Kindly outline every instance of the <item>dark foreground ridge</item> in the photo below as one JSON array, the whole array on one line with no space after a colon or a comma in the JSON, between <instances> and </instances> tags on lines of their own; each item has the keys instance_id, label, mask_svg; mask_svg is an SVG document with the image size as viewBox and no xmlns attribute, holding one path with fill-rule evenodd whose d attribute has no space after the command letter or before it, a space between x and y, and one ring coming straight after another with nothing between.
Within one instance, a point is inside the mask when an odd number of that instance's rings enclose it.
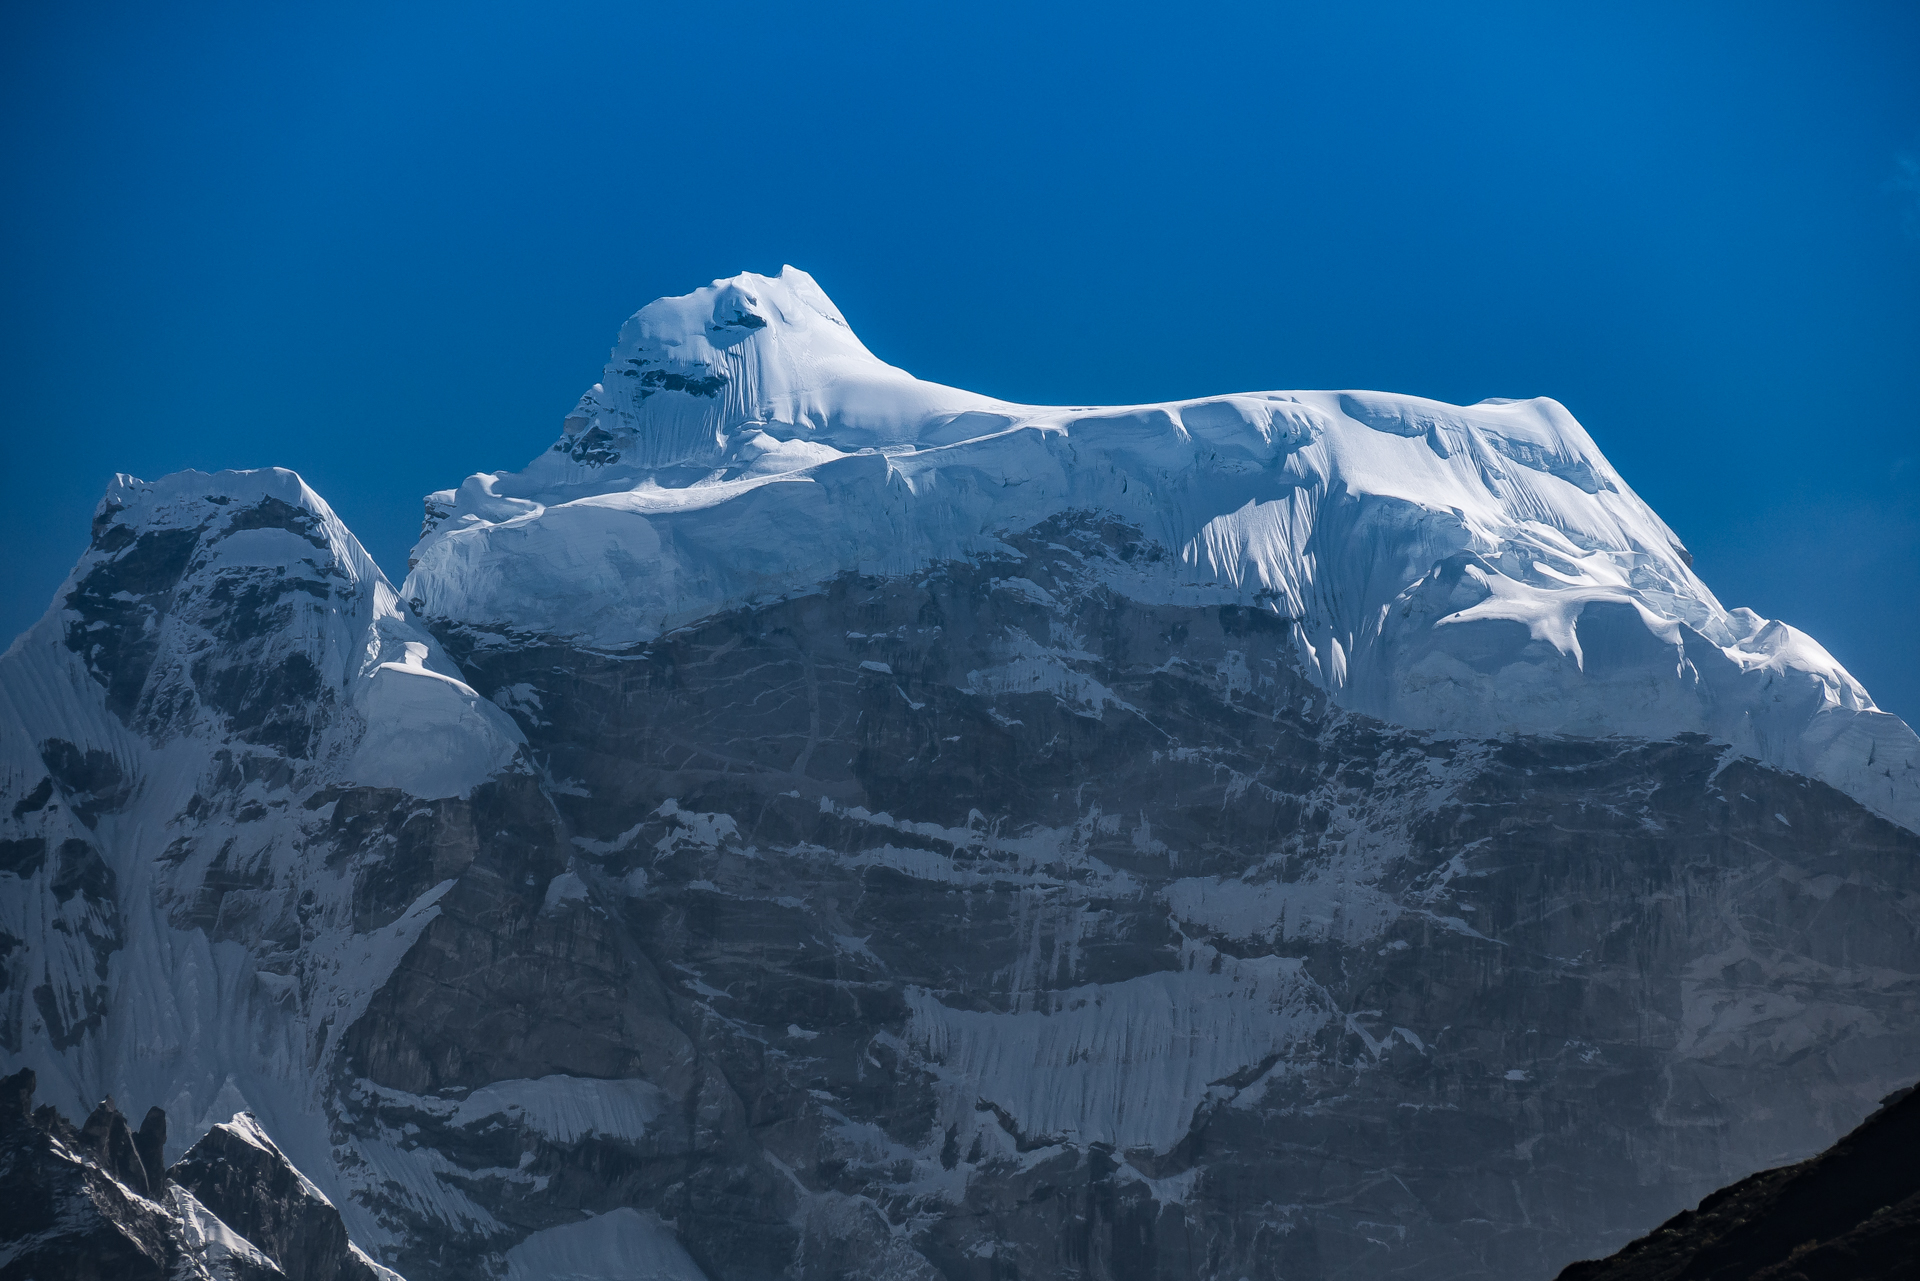
<instances>
[{"instance_id":1,"label":"dark foreground ridge","mask_svg":"<svg viewBox=\"0 0 1920 1281\"><path fill-rule=\"evenodd\" d=\"M1909 1087L1888 1098L1882 1108L1824 1153L1797 1164L1760 1172L1716 1192L1607 1259L1574 1263L1562 1272L1558 1281L1888 1281L1920 1275L1920 1106L1920 1087Z\"/></svg>"},{"instance_id":2,"label":"dark foreground ridge","mask_svg":"<svg viewBox=\"0 0 1920 1281\"><path fill-rule=\"evenodd\" d=\"M400 1281L395 1273L372 1263L351 1243L337 1210L302 1176L245 1113L212 1129L170 1170L161 1164L167 1124L164 1110L152 1107L136 1132L110 1097L101 1102L78 1130L51 1105L32 1108L35 1074L27 1068L0 1080L0 1281L55 1281L110 1278L120 1281L267 1281Z\"/></svg>"}]
</instances>

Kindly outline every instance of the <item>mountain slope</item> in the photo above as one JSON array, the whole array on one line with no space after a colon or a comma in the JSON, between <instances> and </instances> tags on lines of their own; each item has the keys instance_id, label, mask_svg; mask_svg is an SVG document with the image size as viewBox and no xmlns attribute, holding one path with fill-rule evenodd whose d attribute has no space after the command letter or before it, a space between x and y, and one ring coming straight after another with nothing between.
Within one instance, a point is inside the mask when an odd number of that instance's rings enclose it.
<instances>
[{"instance_id":1,"label":"mountain slope","mask_svg":"<svg viewBox=\"0 0 1920 1281\"><path fill-rule=\"evenodd\" d=\"M1879 1281L1912 1276L1920 1259L1920 1175L1911 1158L1920 1135L1920 1099L1911 1088L1888 1099L1881 1109L1826 1152L1797 1165L1761 1172L1718 1192L1608 1259L1574 1264L1561 1274L1561 1281L1675 1281L1680 1277L1714 1281Z\"/></svg>"},{"instance_id":2,"label":"mountain slope","mask_svg":"<svg viewBox=\"0 0 1920 1281\"><path fill-rule=\"evenodd\" d=\"M1866 1112L1920 1049L1920 841L1829 787L1741 759L1700 736L1662 742L1523 737L1488 743L1414 733L1336 709L1298 669L1289 628L1262 610L1137 604L1106 589L1105 574L1148 552L1136 531L1056 521L1009 541L1007 554L903 578L843 576L818 593L729 613L621 655L446 631L468 679L515 707L571 838L573 859L521 954L604 958L599 986L683 1028L688 1048L629 1030L578 1000L542 1012L518 975L476 963L502 947L494 917L443 915L375 1001L355 1034L356 1073L392 1092L384 1124L460 1142L427 1115L436 1094L552 1071L659 1083L667 1102L619 1168L626 1193L672 1222L707 1275L930 1276L1541 1275L1621 1242L1740 1171L1814 1151ZM444 1010L524 1010L505 1037L442 1032Z\"/></svg>"}]
</instances>

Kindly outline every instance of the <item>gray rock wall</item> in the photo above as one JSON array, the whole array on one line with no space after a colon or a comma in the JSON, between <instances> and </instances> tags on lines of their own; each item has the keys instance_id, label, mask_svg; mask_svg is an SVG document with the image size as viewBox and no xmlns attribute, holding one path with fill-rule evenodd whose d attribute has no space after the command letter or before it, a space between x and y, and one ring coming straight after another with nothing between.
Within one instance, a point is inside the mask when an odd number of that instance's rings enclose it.
<instances>
[{"instance_id":1,"label":"gray rock wall","mask_svg":"<svg viewBox=\"0 0 1920 1281\"><path fill-rule=\"evenodd\" d=\"M517 715L543 778L556 845L470 870L346 1042L358 1127L406 1132L473 1175L446 1174L502 1225L491 1237L410 1219L409 1275L449 1274L520 1236L624 1205L658 1216L709 1277L1535 1276L1617 1245L1734 1175L1818 1150L1909 1074L1919 1045L1916 840L1826 786L1729 758L1705 740L1460 742L1410 734L1335 711L1297 674L1288 624L1262 612L1144 605L1084 587L1087 561L1153 554L1122 528L1036 530L1006 561L887 581L842 579L823 592L722 617L625 654L592 654L527 638L444 633L472 684ZM644 1079L660 1106L641 1132L560 1139L526 1107L483 1122L435 1103L499 1081Z\"/></svg>"}]
</instances>

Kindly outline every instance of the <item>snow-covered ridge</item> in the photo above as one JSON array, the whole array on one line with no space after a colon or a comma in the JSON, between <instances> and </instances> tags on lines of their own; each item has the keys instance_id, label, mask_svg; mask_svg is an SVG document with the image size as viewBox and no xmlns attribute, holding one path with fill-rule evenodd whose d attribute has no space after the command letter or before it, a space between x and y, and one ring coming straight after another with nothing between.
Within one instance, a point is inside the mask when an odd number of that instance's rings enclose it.
<instances>
[{"instance_id":1,"label":"snow-covered ridge","mask_svg":"<svg viewBox=\"0 0 1920 1281\"><path fill-rule=\"evenodd\" d=\"M427 797L461 794L511 762L521 737L509 718L458 680L435 640L411 618L392 586L328 505L293 472L279 469L211 474L186 471L152 482L118 475L95 513L94 539L40 623L17 639L0 670L0 695L28 740L18 747L30 761L49 738L104 747L130 730L157 746L183 736L215 740L233 737L282 749L318 781L394 786ZM74 715L75 701L54 696L84 670L98 689L83 702L109 714L94 728L59 723ZM247 665L271 669L279 684L252 688Z\"/></svg>"},{"instance_id":2,"label":"snow-covered ridge","mask_svg":"<svg viewBox=\"0 0 1920 1281\"><path fill-rule=\"evenodd\" d=\"M1881 814L1920 829L1920 742L1808 635L1717 602L1673 533L1624 481L1569 412L1549 398L1459 406L1374 392L1259 392L1122 408L1025 407L918 380L869 354L810 276L788 266L776 279L747 273L644 308L625 324L602 377L567 418L561 438L522 471L481 474L434 496L404 593L428 616L502 635L545 635L605 650L632 646L721 610L810 588L840 573L908 574L943 560L996 554L1000 536L1076 510L1128 521L1161 546L1160 558L1108 576L1110 588L1146 601L1259 605L1294 619L1301 665L1344 706L1413 727L1468 734L1712 735L1759 759L1833 783Z\"/></svg>"},{"instance_id":3,"label":"snow-covered ridge","mask_svg":"<svg viewBox=\"0 0 1920 1281\"><path fill-rule=\"evenodd\" d=\"M433 916L441 884L397 917L354 925L354 868L328 864L327 795L351 787L394 788L422 800L460 796L517 762L522 736L506 715L454 676L455 668L334 513L294 472L269 470L115 479L95 514L91 543L43 618L0 656L0 796L0 842L19 855L0 870L0 931L15 941L0 1026L58 1104L73 1109L106 1092L163 1100L186 1142L238 1109L255 1108L304 1166L325 1172L323 1119L312 1110L326 1053ZM301 943L297 972L236 950L235 942L284 937L289 918Z\"/></svg>"}]
</instances>

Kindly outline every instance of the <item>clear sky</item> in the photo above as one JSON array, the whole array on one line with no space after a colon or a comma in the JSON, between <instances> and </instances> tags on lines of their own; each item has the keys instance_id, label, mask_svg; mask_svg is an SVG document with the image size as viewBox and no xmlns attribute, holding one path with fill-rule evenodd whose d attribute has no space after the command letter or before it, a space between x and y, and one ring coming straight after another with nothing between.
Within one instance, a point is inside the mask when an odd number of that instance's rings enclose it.
<instances>
[{"instance_id":1,"label":"clear sky","mask_svg":"<svg viewBox=\"0 0 1920 1281\"><path fill-rule=\"evenodd\" d=\"M876 354L921 376L1031 403L1133 402L1248 389L1365 386L1467 403L1488 396L1557 396L1689 546L1717 595L1813 633L1890 709L1920 722L1920 12L1913 3L1041 5L84 3L6 6L0 17L0 433L9 499L0 510L0 635L36 619L85 543L88 516L110 474L283 465L304 473L398 580L428 491L535 456L598 372L621 319L654 297L789 261L814 273Z\"/></svg>"}]
</instances>

